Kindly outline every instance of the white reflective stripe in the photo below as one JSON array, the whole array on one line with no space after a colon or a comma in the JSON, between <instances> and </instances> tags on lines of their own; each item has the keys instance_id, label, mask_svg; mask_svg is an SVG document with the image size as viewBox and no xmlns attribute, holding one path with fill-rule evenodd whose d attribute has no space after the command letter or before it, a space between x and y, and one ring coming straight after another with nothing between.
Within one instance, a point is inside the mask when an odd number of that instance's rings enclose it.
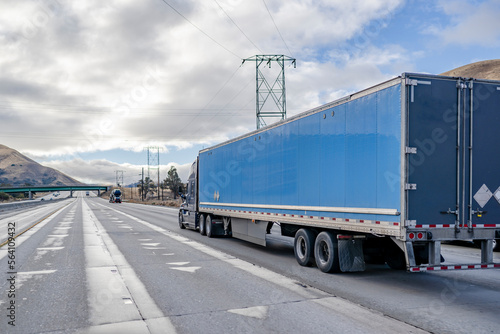
<instances>
[{"instance_id":1,"label":"white reflective stripe","mask_svg":"<svg viewBox=\"0 0 500 334\"><path fill-rule=\"evenodd\" d=\"M369 208L336 207L307 206L278 205L250 204L227 203L207 202L201 202L200 205L215 206L239 207L246 208L272 209L279 210L313 211L346 213L367 214L393 215L396 216L400 214L397 209Z\"/></svg>"}]
</instances>

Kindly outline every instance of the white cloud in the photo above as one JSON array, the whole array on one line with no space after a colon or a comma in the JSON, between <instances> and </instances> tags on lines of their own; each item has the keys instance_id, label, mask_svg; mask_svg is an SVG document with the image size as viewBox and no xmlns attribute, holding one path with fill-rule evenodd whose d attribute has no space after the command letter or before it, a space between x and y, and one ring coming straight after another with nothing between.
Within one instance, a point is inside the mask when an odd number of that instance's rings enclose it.
<instances>
[{"instance_id":1,"label":"white cloud","mask_svg":"<svg viewBox=\"0 0 500 334\"><path fill-rule=\"evenodd\" d=\"M449 18L449 22L444 22L439 26L431 26L428 31L440 38L444 44L455 44L465 46L471 46L475 45L489 47L496 47L500 46L500 1L496 0L483 1L447 0L441 0L438 5Z\"/></svg>"},{"instance_id":2,"label":"white cloud","mask_svg":"<svg viewBox=\"0 0 500 334\"><path fill-rule=\"evenodd\" d=\"M166 148L184 148L199 144L210 145L255 128L254 94L254 64L246 64L238 69L242 58L260 53L288 54L263 3L258 1L222 0L217 1L259 49L255 48L233 24L214 2L193 1L189 2L174 1L170 3L196 26L223 46L219 46L162 2L112 1L95 1L73 2L60 0L28 1L11 1L0 3L0 40L5 51L0 54L0 120L2 127L0 138L3 144L34 155L72 155L78 159L79 153L120 149L140 151L143 147L153 143ZM374 48L369 41L385 25L385 21L401 4L403 0L333 1L294 0L290 1L266 0L269 10L298 63L297 69L287 68L287 109L298 112L341 96L345 93L366 87L395 74L394 68L404 60L404 52L396 47Z\"/></svg>"}]
</instances>

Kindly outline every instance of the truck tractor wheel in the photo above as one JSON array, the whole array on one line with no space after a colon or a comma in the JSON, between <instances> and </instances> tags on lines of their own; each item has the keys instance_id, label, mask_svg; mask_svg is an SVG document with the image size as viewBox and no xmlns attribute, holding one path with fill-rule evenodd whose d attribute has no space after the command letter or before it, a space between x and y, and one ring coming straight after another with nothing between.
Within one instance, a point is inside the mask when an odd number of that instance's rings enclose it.
<instances>
[{"instance_id":1,"label":"truck tractor wheel","mask_svg":"<svg viewBox=\"0 0 500 334\"><path fill-rule=\"evenodd\" d=\"M338 248L338 242L333 234L329 232L324 231L319 234L316 238L314 246L314 252L316 264L318 268L322 271L326 273L333 272L339 272L340 270Z\"/></svg>"},{"instance_id":2,"label":"truck tractor wheel","mask_svg":"<svg viewBox=\"0 0 500 334\"><path fill-rule=\"evenodd\" d=\"M206 215L202 214L201 216L200 214L199 225L199 231L201 235L206 235Z\"/></svg>"},{"instance_id":3,"label":"truck tractor wheel","mask_svg":"<svg viewBox=\"0 0 500 334\"><path fill-rule=\"evenodd\" d=\"M179 212L179 219L178 217L179 226L181 229L185 229L186 228L184 224L183 223L184 221L182 212Z\"/></svg>"},{"instance_id":4,"label":"truck tractor wheel","mask_svg":"<svg viewBox=\"0 0 500 334\"><path fill-rule=\"evenodd\" d=\"M294 251L295 257L298 263L302 266L311 266L314 262L314 245L315 237L313 232L308 229L301 229L295 234L294 245Z\"/></svg>"},{"instance_id":5,"label":"truck tractor wheel","mask_svg":"<svg viewBox=\"0 0 500 334\"><path fill-rule=\"evenodd\" d=\"M213 236L212 231L212 217L211 215L207 215L206 220L205 228L206 236L210 238Z\"/></svg>"}]
</instances>

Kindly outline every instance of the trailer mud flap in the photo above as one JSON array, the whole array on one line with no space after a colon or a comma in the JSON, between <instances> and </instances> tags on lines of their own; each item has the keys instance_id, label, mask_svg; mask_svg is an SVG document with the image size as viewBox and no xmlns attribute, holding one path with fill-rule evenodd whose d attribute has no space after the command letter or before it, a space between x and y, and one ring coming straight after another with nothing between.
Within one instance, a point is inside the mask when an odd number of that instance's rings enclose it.
<instances>
[{"instance_id":1,"label":"trailer mud flap","mask_svg":"<svg viewBox=\"0 0 500 334\"><path fill-rule=\"evenodd\" d=\"M365 264L362 245L363 239L352 236L346 236L338 235L338 244L339 260L340 270L343 272L350 272L365 271Z\"/></svg>"}]
</instances>

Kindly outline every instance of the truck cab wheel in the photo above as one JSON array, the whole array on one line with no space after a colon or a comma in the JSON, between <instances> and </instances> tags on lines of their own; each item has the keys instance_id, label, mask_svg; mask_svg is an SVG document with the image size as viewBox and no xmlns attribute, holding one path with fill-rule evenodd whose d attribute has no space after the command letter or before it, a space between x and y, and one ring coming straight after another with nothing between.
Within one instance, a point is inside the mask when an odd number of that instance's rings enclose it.
<instances>
[{"instance_id":1,"label":"truck cab wheel","mask_svg":"<svg viewBox=\"0 0 500 334\"><path fill-rule=\"evenodd\" d=\"M199 231L201 235L206 235L206 215L202 214L201 216L200 214L199 225Z\"/></svg>"},{"instance_id":2,"label":"truck cab wheel","mask_svg":"<svg viewBox=\"0 0 500 334\"><path fill-rule=\"evenodd\" d=\"M179 219L178 217L179 226L181 229L185 229L186 228L184 224L183 225L184 219L183 221L183 216L182 212L179 212Z\"/></svg>"},{"instance_id":3,"label":"truck cab wheel","mask_svg":"<svg viewBox=\"0 0 500 334\"><path fill-rule=\"evenodd\" d=\"M311 266L314 262L314 253L315 235L311 230L307 229L301 229L295 234L294 245L294 251L295 257L298 263L302 266Z\"/></svg>"},{"instance_id":4,"label":"truck cab wheel","mask_svg":"<svg viewBox=\"0 0 500 334\"><path fill-rule=\"evenodd\" d=\"M322 231L316 238L314 246L314 254L316 263L318 268L322 271L326 273L333 272L340 272L339 256L338 247L338 242L333 233Z\"/></svg>"},{"instance_id":5,"label":"truck cab wheel","mask_svg":"<svg viewBox=\"0 0 500 334\"><path fill-rule=\"evenodd\" d=\"M205 223L205 228L206 236L210 238L214 235L213 234L212 229L213 231L212 224L212 217L211 215L207 215Z\"/></svg>"}]
</instances>

